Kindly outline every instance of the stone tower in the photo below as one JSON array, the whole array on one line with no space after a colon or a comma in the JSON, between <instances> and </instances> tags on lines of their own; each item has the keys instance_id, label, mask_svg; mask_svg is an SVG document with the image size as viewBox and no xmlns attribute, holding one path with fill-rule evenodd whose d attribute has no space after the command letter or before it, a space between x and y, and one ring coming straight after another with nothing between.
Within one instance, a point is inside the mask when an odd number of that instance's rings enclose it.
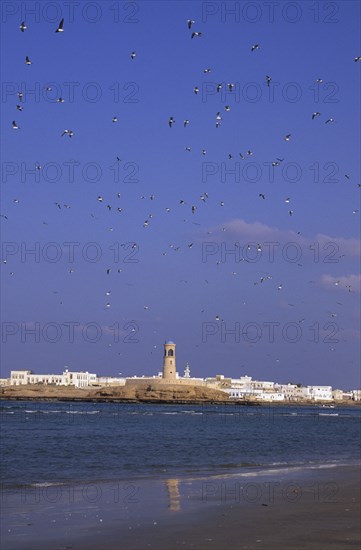
<instances>
[{"instance_id":1,"label":"stone tower","mask_svg":"<svg viewBox=\"0 0 361 550\"><path fill-rule=\"evenodd\" d=\"M176 356L175 352L176 344L172 341L165 341L164 348L163 373L163 379L167 380L172 381L176 380Z\"/></svg>"}]
</instances>

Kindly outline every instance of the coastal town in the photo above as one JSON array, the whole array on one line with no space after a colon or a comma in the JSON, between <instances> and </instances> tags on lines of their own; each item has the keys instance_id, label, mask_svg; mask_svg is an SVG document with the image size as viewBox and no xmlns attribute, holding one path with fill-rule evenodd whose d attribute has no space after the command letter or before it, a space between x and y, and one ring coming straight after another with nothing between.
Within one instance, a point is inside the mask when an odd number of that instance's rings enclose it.
<instances>
[{"instance_id":1,"label":"coastal town","mask_svg":"<svg viewBox=\"0 0 361 550\"><path fill-rule=\"evenodd\" d=\"M206 388L223 392L225 399L233 402L270 403L317 403L330 404L361 403L361 389L335 389L330 386L303 385L299 383L280 383L273 381L266 381L254 380L251 376L243 375L238 378L232 378L219 374L213 377L195 378L190 376L190 365L186 363L182 377L176 370L176 344L168 339L164 344L163 369L157 375L151 376L114 377L99 376L94 373L79 371L71 371L67 368L60 374L37 374L29 370L11 370L9 378L0 378L1 387L14 386L61 387L71 387L87 389L97 388L142 387L148 384L154 388L181 387L188 386Z\"/></svg>"}]
</instances>

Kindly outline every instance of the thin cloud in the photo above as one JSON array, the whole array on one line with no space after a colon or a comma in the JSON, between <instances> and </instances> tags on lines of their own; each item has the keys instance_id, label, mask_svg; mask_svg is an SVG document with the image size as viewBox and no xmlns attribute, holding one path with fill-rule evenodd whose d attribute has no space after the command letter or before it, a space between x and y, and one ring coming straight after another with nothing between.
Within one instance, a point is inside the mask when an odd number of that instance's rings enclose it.
<instances>
[{"instance_id":1,"label":"thin cloud","mask_svg":"<svg viewBox=\"0 0 361 550\"><path fill-rule=\"evenodd\" d=\"M292 230L286 230L264 224L258 221L249 223L242 219L234 219L222 225L219 225L210 230L209 238L217 242L221 240L225 240L230 237L244 242L256 242L260 243L273 242L279 243L280 245L291 242L298 243L301 247L310 249L310 254L320 254L324 258L326 255L330 261L336 261L343 256L359 256L361 249L361 240L354 238L347 238L318 233L313 237L306 237ZM318 250L316 253L316 246Z\"/></svg>"},{"instance_id":2,"label":"thin cloud","mask_svg":"<svg viewBox=\"0 0 361 550\"><path fill-rule=\"evenodd\" d=\"M353 274L338 276L338 277L327 274L323 274L318 281L318 285L330 290L341 290L351 292L355 292L360 293L361 287L361 274Z\"/></svg>"}]
</instances>

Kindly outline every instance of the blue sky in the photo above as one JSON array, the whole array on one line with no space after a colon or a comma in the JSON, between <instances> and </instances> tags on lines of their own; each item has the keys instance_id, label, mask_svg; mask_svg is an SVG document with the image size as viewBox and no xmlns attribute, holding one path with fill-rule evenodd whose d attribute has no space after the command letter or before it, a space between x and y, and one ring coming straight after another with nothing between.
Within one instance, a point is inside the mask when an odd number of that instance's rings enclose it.
<instances>
[{"instance_id":1,"label":"blue sky","mask_svg":"<svg viewBox=\"0 0 361 550\"><path fill-rule=\"evenodd\" d=\"M360 6L357 2L278 3L272 18L264 3L227 2L82 2L70 12L66 2L36 2L38 13L30 13L33 2L6 2L2 3L1 198L2 261L2 377L12 369L27 368L40 372L61 372L64 366L108 375L156 374L162 367L162 343L169 338L177 343L177 367L181 374L187 360L195 377L221 373L235 378L246 373L254 378L349 387L360 386L360 239L360 63ZM64 33L54 32L64 16ZM24 20L28 28L22 34L18 25ZM216 128L216 113L220 112L221 126ZM65 129L74 131L74 136L61 135ZM188 18L195 21L191 30L186 27ZM236 5L236 15L225 12ZM193 30L203 34L191 40ZM171 116L176 120L170 129L168 121ZM265 75L272 77L268 88ZM12 129L13 119L20 128Z\"/></svg>"}]
</instances>

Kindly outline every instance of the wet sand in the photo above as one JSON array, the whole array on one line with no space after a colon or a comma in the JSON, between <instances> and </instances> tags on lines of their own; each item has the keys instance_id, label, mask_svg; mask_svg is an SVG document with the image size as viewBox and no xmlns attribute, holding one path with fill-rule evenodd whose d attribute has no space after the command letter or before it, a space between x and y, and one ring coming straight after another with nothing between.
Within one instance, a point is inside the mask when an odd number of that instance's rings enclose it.
<instances>
[{"instance_id":1,"label":"wet sand","mask_svg":"<svg viewBox=\"0 0 361 550\"><path fill-rule=\"evenodd\" d=\"M331 548L340 550L360 547L360 470L358 466L338 466L327 468L281 470L251 472L245 475L220 476L192 479L136 480L105 484L24 488L20 491L8 490L3 494L1 540L4 550L144 550L148 549L167 550L182 548L195 550L248 549L304 549L321 550Z\"/></svg>"}]
</instances>

